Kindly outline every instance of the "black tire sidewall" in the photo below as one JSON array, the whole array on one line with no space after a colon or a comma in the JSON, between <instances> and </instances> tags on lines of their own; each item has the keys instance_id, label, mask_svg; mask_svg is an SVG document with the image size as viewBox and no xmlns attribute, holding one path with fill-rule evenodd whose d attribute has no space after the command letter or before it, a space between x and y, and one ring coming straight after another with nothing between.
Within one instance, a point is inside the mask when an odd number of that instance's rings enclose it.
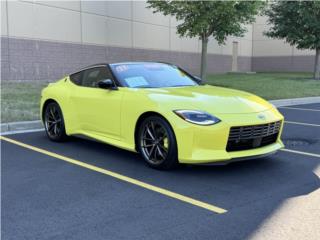
<instances>
[{"instance_id":1,"label":"black tire sidewall","mask_svg":"<svg viewBox=\"0 0 320 240\"><path fill-rule=\"evenodd\" d=\"M143 120L139 127L138 136L138 149L140 153L144 159L147 164L153 168L158 169L170 169L175 168L178 164L178 153L177 144L174 132L170 124L163 117L157 116L150 116ZM158 164L157 164L150 162L142 152L141 139L144 127L149 121L154 121L159 123L164 127L167 132L169 140L169 150L166 159L162 162Z\"/></svg>"}]
</instances>

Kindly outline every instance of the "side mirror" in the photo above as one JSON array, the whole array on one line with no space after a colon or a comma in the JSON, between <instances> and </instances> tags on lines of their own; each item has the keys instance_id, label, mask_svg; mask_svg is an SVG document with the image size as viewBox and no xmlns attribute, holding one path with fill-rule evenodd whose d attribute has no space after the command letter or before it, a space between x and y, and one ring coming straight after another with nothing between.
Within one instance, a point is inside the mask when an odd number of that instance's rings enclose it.
<instances>
[{"instance_id":1,"label":"side mirror","mask_svg":"<svg viewBox=\"0 0 320 240\"><path fill-rule=\"evenodd\" d=\"M117 87L111 79L106 79L99 81L97 85L98 85L99 88L106 89L115 90L119 89Z\"/></svg>"}]
</instances>

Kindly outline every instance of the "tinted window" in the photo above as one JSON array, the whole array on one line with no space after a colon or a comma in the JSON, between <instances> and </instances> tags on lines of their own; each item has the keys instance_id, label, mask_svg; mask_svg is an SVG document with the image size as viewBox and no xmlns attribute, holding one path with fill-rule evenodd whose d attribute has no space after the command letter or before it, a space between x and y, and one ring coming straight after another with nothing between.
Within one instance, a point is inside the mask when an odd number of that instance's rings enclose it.
<instances>
[{"instance_id":1,"label":"tinted window","mask_svg":"<svg viewBox=\"0 0 320 240\"><path fill-rule=\"evenodd\" d=\"M70 80L74 83L78 85L81 85L82 77L82 73L84 72L80 72L70 75Z\"/></svg>"},{"instance_id":2,"label":"tinted window","mask_svg":"<svg viewBox=\"0 0 320 240\"><path fill-rule=\"evenodd\" d=\"M85 70L83 75L82 84L80 85L87 87L97 87L97 83L102 80L107 79L112 79L112 76L110 72L107 67L96 67L98 68L94 68L86 70Z\"/></svg>"},{"instance_id":3,"label":"tinted window","mask_svg":"<svg viewBox=\"0 0 320 240\"><path fill-rule=\"evenodd\" d=\"M166 87L189 86L193 86L198 84L192 79L192 77L177 67L172 65L161 63L130 63L126 64L125 63L121 64L112 64L111 67L113 72L117 78L123 86L127 86L133 88L155 88Z\"/></svg>"}]
</instances>

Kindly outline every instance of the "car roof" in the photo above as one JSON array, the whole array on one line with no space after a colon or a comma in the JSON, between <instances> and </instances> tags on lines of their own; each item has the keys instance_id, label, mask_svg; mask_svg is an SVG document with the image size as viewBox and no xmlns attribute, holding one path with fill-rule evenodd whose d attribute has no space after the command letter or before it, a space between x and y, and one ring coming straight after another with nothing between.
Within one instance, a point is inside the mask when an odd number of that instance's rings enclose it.
<instances>
[{"instance_id":1,"label":"car roof","mask_svg":"<svg viewBox=\"0 0 320 240\"><path fill-rule=\"evenodd\" d=\"M69 74L70 75L83 71L89 69L97 67L100 67L109 65L113 65L130 64L138 64L155 63L160 63L165 64L172 65L171 63L155 61L129 61L127 62L120 62L104 63L99 63L87 66L80 69L76 71Z\"/></svg>"},{"instance_id":2,"label":"car roof","mask_svg":"<svg viewBox=\"0 0 320 240\"><path fill-rule=\"evenodd\" d=\"M159 63L172 65L171 63L156 61L130 61L126 62L118 62L110 63L110 65L115 65L126 64L130 65L128 64L140 64L155 63Z\"/></svg>"}]
</instances>

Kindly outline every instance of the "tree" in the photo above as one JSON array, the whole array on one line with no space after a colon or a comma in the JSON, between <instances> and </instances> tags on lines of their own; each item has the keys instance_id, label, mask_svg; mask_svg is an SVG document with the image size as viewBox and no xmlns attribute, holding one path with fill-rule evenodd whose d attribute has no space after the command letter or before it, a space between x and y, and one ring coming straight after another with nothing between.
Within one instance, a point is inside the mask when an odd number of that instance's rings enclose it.
<instances>
[{"instance_id":1,"label":"tree","mask_svg":"<svg viewBox=\"0 0 320 240\"><path fill-rule=\"evenodd\" d=\"M271 4L265 11L265 13L268 17L268 22L271 26L270 30L264 34L272 38L283 39L290 44L295 46L299 49L311 49L316 50L314 70L314 78L320 80L320 1L279 1Z\"/></svg>"},{"instance_id":2,"label":"tree","mask_svg":"<svg viewBox=\"0 0 320 240\"><path fill-rule=\"evenodd\" d=\"M148 1L148 8L152 8L156 12L161 12L165 15L175 16L176 19L181 22L177 27L177 33L182 37L198 37L202 41L201 64L201 78L204 79L206 74L207 52L207 46L210 35L211 36L216 39L219 45L224 44L227 37L231 35L241 37L246 31L244 24L252 23L255 19L255 16L264 2L259 1L162 1Z\"/></svg>"}]
</instances>

